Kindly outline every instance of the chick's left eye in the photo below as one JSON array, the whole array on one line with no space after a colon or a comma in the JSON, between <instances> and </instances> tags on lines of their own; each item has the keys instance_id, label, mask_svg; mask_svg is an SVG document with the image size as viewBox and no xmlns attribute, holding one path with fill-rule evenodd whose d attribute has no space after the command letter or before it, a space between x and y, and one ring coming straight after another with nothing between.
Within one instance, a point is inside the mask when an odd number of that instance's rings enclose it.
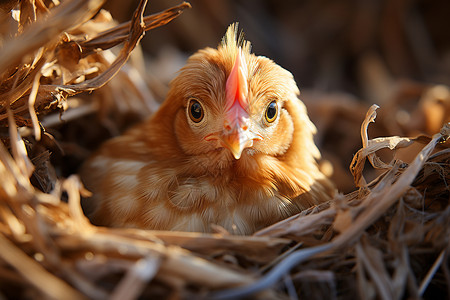
<instances>
[{"instance_id":1,"label":"chick's left eye","mask_svg":"<svg viewBox=\"0 0 450 300\"><path fill-rule=\"evenodd\" d=\"M203 118L204 114L203 108L201 104L196 100L195 99L191 99L189 103L188 112L189 112L189 116L192 121L196 123L200 122Z\"/></svg>"},{"instance_id":2,"label":"chick's left eye","mask_svg":"<svg viewBox=\"0 0 450 300\"><path fill-rule=\"evenodd\" d=\"M274 122L278 114L278 109L276 101L271 101L273 102L270 102L266 109L265 116L266 121L269 123L270 123Z\"/></svg>"}]
</instances>

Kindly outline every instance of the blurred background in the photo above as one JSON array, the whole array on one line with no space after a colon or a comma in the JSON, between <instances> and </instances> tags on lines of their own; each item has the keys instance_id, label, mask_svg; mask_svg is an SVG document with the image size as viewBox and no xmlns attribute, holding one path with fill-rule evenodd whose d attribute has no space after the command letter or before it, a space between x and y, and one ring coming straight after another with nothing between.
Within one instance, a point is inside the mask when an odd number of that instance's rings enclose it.
<instances>
[{"instance_id":1,"label":"blurred background","mask_svg":"<svg viewBox=\"0 0 450 300\"><path fill-rule=\"evenodd\" d=\"M404 79L416 80L426 83L448 83L450 76L450 22L448 16L450 12L450 2L446 0L423 1L413 0L393 0L385 1L363 0L343 0L339 1L323 0L298 1L252 0L243 1L215 0L193 0L191 9L168 25L152 31L141 41L145 52L154 57L172 48L189 55L206 46L214 47L218 44L228 25L237 20L247 39L252 42L254 52L259 55L268 56L293 73L300 87L330 92L348 92L371 101L376 95L371 94L368 80L374 80L376 76L385 76L389 79L399 80ZM129 1L110 0L105 6L119 22L129 20L138 0ZM146 13L155 13L181 2L172 0L149 1ZM373 74L377 72L386 72L383 74Z\"/></svg>"}]
</instances>

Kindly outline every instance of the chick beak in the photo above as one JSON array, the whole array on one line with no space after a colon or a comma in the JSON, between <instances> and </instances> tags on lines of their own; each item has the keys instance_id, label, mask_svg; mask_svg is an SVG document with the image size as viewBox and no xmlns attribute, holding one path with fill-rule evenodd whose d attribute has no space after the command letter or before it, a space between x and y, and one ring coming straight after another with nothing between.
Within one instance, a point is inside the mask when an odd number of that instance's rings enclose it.
<instances>
[{"instance_id":1,"label":"chick beak","mask_svg":"<svg viewBox=\"0 0 450 300\"><path fill-rule=\"evenodd\" d=\"M253 146L253 141L263 139L260 135L253 133L250 129L250 120L248 114L239 104L235 104L230 110L225 118L223 131L219 138L222 145L228 149L236 159L239 159L244 149L248 148Z\"/></svg>"},{"instance_id":2,"label":"chick beak","mask_svg":"<svg viewBox=\"0 0 450 300\"><path fill-rule=\"evenodd\" d=\"M235 159L240 159L242 153L244 149L253 146L253 139L248 139L246 135L247 131L242 128L235 128L226 135L224 135L221 139L223 146L230 150Z\"/></svg>"}]
</instances>

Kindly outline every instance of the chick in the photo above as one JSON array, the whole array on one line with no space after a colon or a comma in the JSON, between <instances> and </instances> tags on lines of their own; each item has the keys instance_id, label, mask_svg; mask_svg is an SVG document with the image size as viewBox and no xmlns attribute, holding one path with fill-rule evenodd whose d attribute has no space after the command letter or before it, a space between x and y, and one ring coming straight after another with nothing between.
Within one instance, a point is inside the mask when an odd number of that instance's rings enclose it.
<instances>
[{"instance_id":1,"label":"chick","mask_svg":"<svg viewBox=\"0 0 450 300\"><path fill-rule=\"evenodd\" d=\"M109 140L84 164L80 174L85 185L93 193L93 197L85 200L87 214L94 224L115 227L133 227L149 229L210 232L214 223L235 234L248 234L331 198L335 191L333 185L319 170L316 159L321 156L313 140L315 128L309 119L304 104L298 99L299 91L292 74L266 57L256 56L250 52L250 43L237 34L237 24L231 24L217 49L207 48L194 53L172 82L167 97L157 112L146 121L131 129L121 136Z\"/></svg>"}]
</instances>

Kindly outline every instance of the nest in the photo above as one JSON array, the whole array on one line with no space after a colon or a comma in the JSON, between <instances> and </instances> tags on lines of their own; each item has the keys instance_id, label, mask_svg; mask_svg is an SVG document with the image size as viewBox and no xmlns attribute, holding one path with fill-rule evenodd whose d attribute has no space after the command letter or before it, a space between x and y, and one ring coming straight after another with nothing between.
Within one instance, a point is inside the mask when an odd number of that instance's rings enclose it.
<instances>
[{"instance_id":1,"label":"nest","mask_svg":"<svg viewBox=\"0 0 450 300\"><path fill-rule=\"evenodd\" d=\"M118 25L105 10L99 10L104 1L62 1L6 1L2 6L4 24L1 29L0 87L0 179L0 296L4 298L99 299L132 299L148 297L234 299L238 297L323 299L354 298L376 299L429 298L450 294L450 273L449 264L450 242L449 167L450 153L446 141L450 133L448 123L432 137L422 135L415 138L388 137L369 139L367 129L376 116L376 105L370 108L361 126L362 147L353 158L349 171L356 185L353 192L338 196L330 202L309 209L249 236L234 236L223 232L211 234L94 227L84 215L80 205L81 196L87 194L76 175L65 176L69 161L51 159L63 150L77 153L79 162L90 154L80 150L87 144L95 146L90 135L95 123L85 123L94 111L103 127L115 133L118 125L109 123L107 116L114 114L125 123L130 112L142 117L153 112L159 106L154 96L155 86L144 80L139 69L139 56L126 63L145 31L166 24L190 5L186 3L144 18L145 1L141 1L131 21ZM83 137L77 136L69 127L82 130ZM76 136L75 140L67 147L67 135ZM61 118L67 123L59 126Z\"/></svg>"}]
</instances>

